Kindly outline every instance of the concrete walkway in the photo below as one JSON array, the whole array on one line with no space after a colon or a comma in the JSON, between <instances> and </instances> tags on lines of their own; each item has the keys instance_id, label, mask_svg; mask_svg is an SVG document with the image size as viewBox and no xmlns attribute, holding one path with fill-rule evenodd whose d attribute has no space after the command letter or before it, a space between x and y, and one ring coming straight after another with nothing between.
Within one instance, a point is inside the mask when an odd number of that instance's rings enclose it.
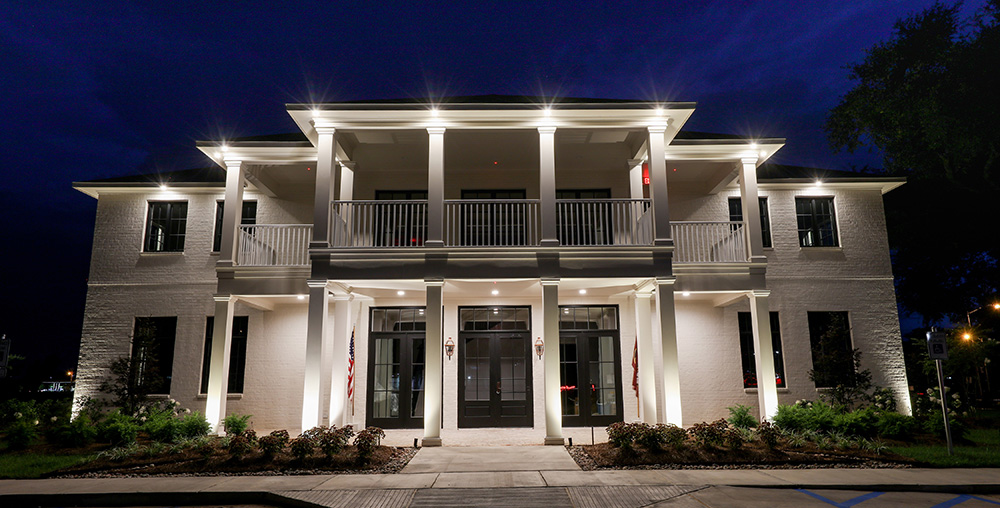
<instances>
[{"instance_id":1,"label":"concrete walkway","mask_svg":"<svg viewBox=\"0 0 1000 508\"><path fill-rule=\"evenodd\" d=\"M780 489L800 497L801 506L823 505L817 498L792 489L845 490L887 492L937 492L951 495L1000 493L1000 469L874 469L654 470L581 471L562 447L532 447L486 448L422 448L401 474L372 474L296 476L239 476L20 480L0 480L0 506L100 506L250 504L305 507L390 506L406 507L423 506L596 506L639 507L665 502L665 506L683 506L695 495L705 507L705 497L725 499L737 492L762 492L761 488Z\"/></svg>"}]
</instances>

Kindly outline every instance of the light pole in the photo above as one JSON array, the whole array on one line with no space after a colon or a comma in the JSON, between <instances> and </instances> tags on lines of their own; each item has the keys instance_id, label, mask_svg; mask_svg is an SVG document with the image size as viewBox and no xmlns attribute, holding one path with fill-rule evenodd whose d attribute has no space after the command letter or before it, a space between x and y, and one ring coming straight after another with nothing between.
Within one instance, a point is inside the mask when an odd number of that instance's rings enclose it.
<instances>
[{"instance_id":1,"label":"light pole","mask_svg":"<svg viewBox=\"0 0 1000 508\"><path fill-rule=\"evenodd\" d=\"M984 308L986 306L981 306L967 312L968 331L962 334L962 338L966 341L970 341L974 338L972 334L972 329L971 314ZM986 361L984 358L983 370L987 383L987 392L992 393L990 378ZM983 393L981 379L979 375L978 366L976 371L981 397ZM993 310L1000 310L1000 302L996 302L989 305ZM983 340L980 336L979 341Z\"/></svg>"}]
</instances>

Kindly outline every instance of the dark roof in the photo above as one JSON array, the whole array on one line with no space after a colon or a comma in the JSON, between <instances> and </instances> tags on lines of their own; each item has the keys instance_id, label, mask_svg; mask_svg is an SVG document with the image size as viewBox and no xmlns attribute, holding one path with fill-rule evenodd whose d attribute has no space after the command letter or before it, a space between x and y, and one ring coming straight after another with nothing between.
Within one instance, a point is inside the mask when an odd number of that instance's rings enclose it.
<instances>
[{"instance_id":1,"label":"dark roof","mask_svg":"<svg viewBox=\"0 0 1000 508\"><path fill-rule=\"evenodd\" d=\"M228 141L235 142L307 142L309 141L306 135L300 131L299 132L276 134L240 137L234 138Z\"/></svg>"},{"instance_id":2,"label":"dark roof","mask_svg":"<svg viewBox=\"0 0 1000 508\"><path fill-rule=\"evenodd\" d=\"M867 178L874 178L885 177L883 175L850 171L819 168L801 166L787 165L766 162L757 168L758 179L764 180L797 179L827 180L832 179Z\"/></svg>"},{"instance_id":3,"label":"dark roof","mask_svg":"<svg viewBox=\"0 0 1000 508\"><path fill-rule=\"evenodd\" d=\"M308 142L306 135L301 132L239 137L227 141L235 142ZM711 133L695 131L682 130L677 133L674 139L685 140L744 140L759 139L741 135L718 133Z\"/></svg>"},{"instance_id":4,"label":"dark roof","mask_svg":"<svg viewBox=\"0 0 1000 508\"><path fill-rule=\"evenodd\" d=\"M750 140L750 137L731 134L717 133L711 133L695 131L690 131L681 129L683 130L678 131L674 138L676 140L731 140Z\"/></svg>"},{"instance_id":5,"label":"dark roof","mask_svg":"<svg viewBox=\"0 0 1000 508\"><path fill-rule=\"evenodd\" d=\"M117 186L142 186L137 184L158 185L174 183L225 185L225 171L220 167L214 166L212 167L142 174L75 182L73 186Z\"/></svg>"},{"instance_id":6,"label":"dark roof","mask_svg":"<svg viewBox=\"0 0 1000 508\"><path fill-rule=\"evenodd\" d=\"M664 102L624 99L611 99L568 97L555 97L489 94L489 95L454 96L435 98L428 97L342 101L315 103L300 103L286 104L287 110L298 111L316 109L348 109L355 110L378 109L410 109L425 108L429 105L443 106L448 109L520 109L535 108L541 105L558 106L562 105L574 108L587 108L613 104L623 109L643 109L655 104L667 109L681 108L694 108L696 104L692 102Z\"/></svg>"}]
</instances>

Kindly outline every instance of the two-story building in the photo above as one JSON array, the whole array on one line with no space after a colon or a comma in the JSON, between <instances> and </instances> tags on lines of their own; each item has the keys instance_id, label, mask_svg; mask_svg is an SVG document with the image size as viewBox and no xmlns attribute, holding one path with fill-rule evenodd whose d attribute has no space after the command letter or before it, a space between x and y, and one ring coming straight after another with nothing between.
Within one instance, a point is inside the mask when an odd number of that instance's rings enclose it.
<instances>
[{"instance_id":1,"label":"two-story building","mask_svg":"<svg viewBox=\"0 0 1000 508\"><path fill-rule=\"evenodd\" d=\"M92 263L75 397L95 396L112 360L130 356L144 366L147 388L204 413L215 427L226 413L252 414L257 430L288 429L292 433L321 424L383 427L397 443L420 437L423 444L562 443L567 436L590 440L591 428L636 419L685 425L724 417L733 404L755 405L765 419L782 403L813 398L844 375L828 359L859 349L877 384L892 388L905 412L909 406L881 195L904 183L901 179L769 164L785 141L682 131L695 104L565 99L546 104L531 98L481 95L433 103L402 100L287 105L300 134L198 142L214 168L80 182L74 187L98 199Z\"/></svg>"}]
</instances>

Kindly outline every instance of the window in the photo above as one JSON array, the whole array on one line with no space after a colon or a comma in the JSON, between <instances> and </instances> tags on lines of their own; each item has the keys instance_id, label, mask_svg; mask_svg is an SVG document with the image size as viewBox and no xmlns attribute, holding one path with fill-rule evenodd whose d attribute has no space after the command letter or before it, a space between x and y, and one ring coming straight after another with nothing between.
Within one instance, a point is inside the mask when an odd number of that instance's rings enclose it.
<instances>
[{"instance_id":1,"label":"window","mask_svg":"<svg viewBox=\"0 0 1000 508\"><path fill-rule=\"evenodd\" d=\"M220 201L217 205L214 234L213 247L213 252L218 252L221 248L222 231L224 212L224 202ZM241 225L256 225L257 201L243 201L242 206Z\"/></svg>"},{"instance_id":2,"label":"window","mask_svg":"<svg viewBox=\"0 0 1000 508\"><path fill-rule=\"evenodd\" d=\"M385 428L422 428L424 406L426 329L425 309L421 307L407 308L371 308L369 343L369 370L367 408L367 425Z\"/></svg>"},{"instance_id":3,"label":"window","mask_svg":"<svg viewBox=\"0 0 1000 508\"><path fill-rule=\"evenodd\" d=\"M771 233L770 229L768 205L767 197L759 197L759 203L762 237L763 247L768 248L772 247ZM743 222L742 200L738 197L731 197L729 200L729 220L733 222Z\"/></svg>"},{"instance_id":4,"label":"window","mask_svg":"<svg viewBox=\"0 0 1000 508\"><path fill-rule=\"evenodd\" d=\"M227 393L243 393L246 361L246 353L248 333L248 316L234 316L231 344L228 386ZM211 359L212 343L214 328L214 317L209 316L207 322L200 393L207 393L208 389Z\"/></svg>"},{"instance_id":5,"label":"window","mask_svg":"<svg viewBox=\"0 0 1000 508\"><path fill-rule=\"evenodd\" d=\"M738 312L738 321L743 373L743 380L744 388L754 388L758 387L755 352L751 313L747 312ZM778 312L770 312L770 322L776 384L780 388L786 388L781 342L779 316Z\"/></svg>"},{"instance_id":6,"label":"window","mask_svg":"<svg viewBox=\"0 0 1000 508\"><path fill-rule=\"evenodd\" d=\"M560 306L560 389L563 423L567 426L603 426L623 419L620 403L622 399L620 340L616 306Z\"/></svg>"},{"instance_id":7,"label":"window","mask_svg":"<svg viewBox=\"0 0 1000 508\"><path fill-rule=\"evenodd\" d=\"M847 312L808 312L808 318L813 366L813 379L817 388L827 388L839 385L853 385L854 379L854 352L851 345L851 335Z\"/></svg>"},{"instance_id":8,"label":"window","mask_svg":"<svg viewBox=\"0 0 1000 508\"><path fill-rule=\"evenodd\" d=\"M796 202L797 223L799 238L800 247L822 247L837 246L838 242L833 201L833 197L797 197Z\"/></svg>"},{"instance_id":9,"label":"window","mask_svg":"<svg viewBox=\"0 0 1000 508\"><path fill-rule=\"evenodd\" d=\"M186 226L187 202L182 201L178 202L150 202L148 213L144 246L144 252L182 252L184 247L184 241Z\"/></svg>"},{"instance_id":10,"label":"window","mask_svg":"<svg viewBox=\"0 0 1000 508\"><path fill-rule=\"evenodd\" d=\"M144 392L152 394L169 394L170 390L172 374L172 367L177 317L136 317L132 341L131 359L137 382Z\"/></svg>"}]
</instances>

